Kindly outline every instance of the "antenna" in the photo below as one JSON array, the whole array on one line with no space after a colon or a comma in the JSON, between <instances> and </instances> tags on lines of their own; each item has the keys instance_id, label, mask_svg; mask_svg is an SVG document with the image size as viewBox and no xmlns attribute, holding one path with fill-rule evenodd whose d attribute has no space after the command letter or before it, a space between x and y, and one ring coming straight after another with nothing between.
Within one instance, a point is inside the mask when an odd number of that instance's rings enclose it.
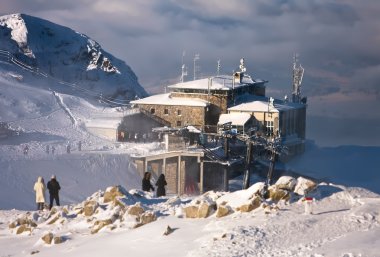
<instances>
[{"instance_id":1,"label":"antenna","mask_svg":"<svg viewBox=\"0 0 380 257\"><path fill-rule=\"evenodd\" d=\"M220 74L221 62L220 58L217 62L217 76L221 75Z\"/></svg>"},{"instance_id":2,"label":"antenna","mask_svg":"<svg viewBox=\"0 0 380 257\"><path fill-rule=\"evenodd\" d=\"M184 50L182 54L182 59L181 74L180 82L183 83L185 80L185 76L189 75L187 73L187 68L185 64L184 63L184 58L186 53Z\"/></svg>"},{"instance_id":3,"label":"antenna","mask_svg":"<svg viewBox=\"0 0 380 257\"><path fill-rule=\"evenodd\" d=\"M199 54L195 54L193 61L194 61L194 75L193 80L196 80L197 79L197 75L200 71L200 67L197 63L197 62L200 58L200 55Z\"/></svg>"},{"instance_id":4,"label":"antenna","mask_svg":"<svg viewBox=\"0 0 380 257\"><path fill-rule=\"evenodd\" d=\"M242 58L240 59L240 63L239 67L242 73L243 71L243 73L246 72L246 68L244 64L245 61L244 58Z\"/></svg>"},{"instance_id":5,"label":"antenna","mask_svg":"<svg viewBox=\"0 0 380 257\"><path fill-rule=\"evenodd\" d=\"M295 103L300 103L301 97L301 85L303 77L304 72L304 68L299 64L298 63L298 55L296 52L293 57L293 84L292 101Z\"/></svg>"}]
</instances>

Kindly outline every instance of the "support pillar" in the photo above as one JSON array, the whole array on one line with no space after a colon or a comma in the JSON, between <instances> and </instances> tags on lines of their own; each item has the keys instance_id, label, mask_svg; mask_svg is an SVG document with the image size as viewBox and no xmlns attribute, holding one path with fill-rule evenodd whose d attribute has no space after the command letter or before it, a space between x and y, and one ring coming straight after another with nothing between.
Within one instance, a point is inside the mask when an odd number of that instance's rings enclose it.
<instances>
[{"instance_id":1,"label":"support pillar","mask_svg":"<svg viewBox=\"0 0 380 257\"><path fill-rule=\"evenodd\" d=\"M200 163L200 194L203 194L204 192L204 169L203 158L202 160L199 156L198 159Z\"/></svg>"},{"instance_id":2,"label":"support pillar","mask_svg":"<svg viewBox=\"0 0 380 257\"><path fill-rule=\"evenodd\" d=\"M178 195L181 195L182 193L181 189L182 179L181 164L181 155L178 155L177 169L178 179Z\"/></svg>"},{"instance_id":3,"label":"support pillar","mask_svg":"<svg viewBox=\"0 0 380 257\"><path fill-rule=\"evenodd\" d=\"M223 177L224 181L222 182L224 182L224 186L223 190L226 191L230 190L229 189L228 172L228 167L229 166L225 165L223 167L223 173L224 171Z\"/></svg>"}]
</instances>

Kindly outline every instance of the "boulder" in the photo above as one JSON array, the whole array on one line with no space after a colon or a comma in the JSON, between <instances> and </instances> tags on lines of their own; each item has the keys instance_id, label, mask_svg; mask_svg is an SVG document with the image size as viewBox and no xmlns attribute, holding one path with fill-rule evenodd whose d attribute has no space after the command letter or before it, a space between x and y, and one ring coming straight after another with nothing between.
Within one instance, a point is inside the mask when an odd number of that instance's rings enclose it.
<instances>
[{"instance_id":1,"label":"boulder","mask_svg":"<svg viewBox=\"0 0 380 257\"><path fill-rule=\"evenodd\" d=\"M242 212L249 212L260 207L261 203L262 202L260 197L256 196L254 198L247 203L242 205L236 209Z\"/></svg>"},{"instance_id":2,"label":"boulder","mask_svg":"<svg viewBox=\"0 0 380 257\"><path fill-rule=\"evenodd\" d=\"M41 239L47 244L51 244L52 241L54 236L53 233L50 232L48 233L43 236L42 237Z\"/></svg>"},{"instance_id":3,"label":"boulder","mask_svg":"<svg viewBox=\"0 0 380 257\"><path fill-rule=\"evenodd\" d=\"M48 220L47 223L48 225L52 225L53 224L58 220L60 220L58 219L62 216L58 213L54 213L56 214Z\"/></svg>"},{"instance_id":4,"label":"boulder","mask_svg":"<svg viewBox=\"0 0 380 257\"><path fill-rule=\"evenodd\" d=\"M145 212L145 210L141 207L140 203L136 203L136 204L128 208L128 214L130 215L139 216Z\"/></svg>"},{"instance_id":5,"label":"boulder","mask_svg":"<svg viewBox=\"0 0 380 257\"><path fill-rule=\"evenodd\" d=\"M95 201L86 201L84 205L83 212L84 215L87 216L92 216L94 214L96 209L97 209L98 205L99 204Z\"/></svg>"},{"instance_id":6,"label":"boulder","mask_svg":"<svg viewBox=\"0 0 380 257\"><path fill-rule=\"evenodd\" d=\"M125 196L127 192L126 192L124 188L123 188L119 185L117 186L115 186L107 188L105 194L104 192L103 201L105 203L112 202L115 198L120 197L121 197Z\"/></svg>"},{"instance_id":7,"label":"boulder","mask_svg":"<svg viewBox=\"0 0 380 257\"><path fill-rule=\"evenodd\" d=\"M216 213L216 217L218 218L223 217L228 215L231 211L230 207L226 205L218 205L218 207Z\"/></svg>"},{"instance_id":8,"label":"boulder","mask_svg":"<svg viewBox=\"0 0 380 257\"><path fill-rule=\"evenodd\" d=\"M198 206L192 205L190 206L188 206L184 208L185 216L187 218L197 218L198 216Z\"/></svg>"},{"instance_id":9,"label":"boulder","mask_svg":"<svg viewBox=\"0 0 380 257\"><path fill-rule=\"evenodd\" d=\"M289 191L282 189L277 188L277 186L272 186L268 188L269 193L269 197L272 201L277 202L281 200L289 201L288 200L290 199L290 195Z\"/></svg>"},{"instance_id":10,"label":"boulder","mask_svg":"<svg viewBox=\"0 0 380 257\"><path fill-rule=\"evenodd\" d=\"M108 225L112 224L112 220L111 219L107 219L105 220L99 220L95 221L94 225L91 230L91 234L93 234L97 233L104 227Z\"/></svg>"},{"instance_id":11,"label":"boulder","mask_svg":"<svg viewBox=\"0 0 380 257\"><path fill-rule=\"evenodd\" d=\"M157 218L155 214L151 212L147 212L143 213L140 217L140 223L143 225L147 224L156 220Z\"/></svg>"},{"instance_id":12,"label":"boulder","mask_svg":"<svg viewBox=\"0 0 380 257\"><path fill-rule=\"evenodd\" d=\"M300 176L297 180L297 183L295 187L294 192L299 195L305 195L311 191L316 188L317 184L313 181L312 180L301 177Z\"/></svg>"},{"instance_id":13,"label":"boulder","mask_svg":"<svg viewBox=\"0 0 380 257\"><path fill-rule=\"evenodd\" d=\"M286 190L291 191L293 191L297 183L297 180L294 178L290 176L281 176L277 181L275 184L277 188Z\"/></svg>"},{"instance_id":14,"label":"boulder","mask_svg":"<svg viewBox=\"0 0 380 257\"><path fill-rule=\"evenodd\" d=\"M59 236L57 236L53 238L54 245L55 244L59 244L63 243L64 239L63 241L63 237Z\"/></svg>"},{"instance_id":15,"label":"boulder","mask_svg":"<svg viewBox=\"0 0 380 257\"><path fill-rule=\"evenodd\" d=\"M22 224L24 225L21 225L17 228L16 233L17 234L21 234L25 232L31 232L32 230L33 229L26 224Z\"/></svg>"},{"instance_id":16,"label":"boulder","mask_svg":"<svg viewBox=\"0 0 380 257\"><path fill-rule=\"evenodd\" d=\"M204 203L200 204L199 209L198 207L197 217L200 218L207 218L211 213L213 209L213 206L206 202L202 202Z\"/></svg>"}]
</instances>

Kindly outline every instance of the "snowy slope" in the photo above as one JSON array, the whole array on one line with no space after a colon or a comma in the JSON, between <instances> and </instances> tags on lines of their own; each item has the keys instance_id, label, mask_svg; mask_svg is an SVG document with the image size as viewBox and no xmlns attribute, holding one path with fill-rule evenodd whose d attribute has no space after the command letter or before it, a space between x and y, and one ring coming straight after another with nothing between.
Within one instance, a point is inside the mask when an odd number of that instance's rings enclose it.
<instances>
[{"instance_id":1,"label":"snowy slope","mask_svg":"<svg viewBox=\"0 0 380 257\"><path fill-rule=\"evenodd\" d=\"M1 76L12 76L29 84L38 87L50 88L56 91L92 98L101 96L107 98L132 99L136 96L146 96L146 92L140 85L135 74L127 64L103 50L96 41L84 35L67 28L42 19L22 14L13 14L0 17L0 71L3 70Z\"/></svg>"}]
</instances>

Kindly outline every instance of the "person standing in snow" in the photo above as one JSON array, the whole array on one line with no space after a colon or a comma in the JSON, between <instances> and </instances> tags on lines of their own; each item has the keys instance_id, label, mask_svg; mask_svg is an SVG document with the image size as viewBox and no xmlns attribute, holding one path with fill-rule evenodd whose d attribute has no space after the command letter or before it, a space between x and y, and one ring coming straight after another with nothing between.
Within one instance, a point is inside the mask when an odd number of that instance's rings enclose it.
<instances>
[{"instance_id":1,"label":"person standing in snow","mask_svg":"<svg viewBox=\"0 0 380 257\"><path fill-rule=\"evenodd\" d=\"M149 192L150 190L154 191L154 187L152 185L150 181L151 175L151 173L149 172L145 172L144 177L142 180L142 190L145 191Z\"/></svg>"},{"instance_id":2,"label":"person standing in snow","mask_svg":"<svg viewBox=\"0 0 380 257\"><path fill-rule=\"evenodd\" d=\"M40 176L39 176L36 183L34 185L34 190L36 194L37 211L38 210L43 210L45 201L45 194L46 188L42 177Z\"/></svg>"},{"instance_id":3,"label":"person standing in snow","mask_svg":"<svg viewBox=\"0 0 380 257\"><path fill-rule=\"evenodd\" d=\"M59 197L59 191L61 188L57 180L55 175L52 175L51 180L48 182L47 187L49 191L50 196L50 200L49 209L51 209L53 205L53 202L55 199L57 207L58 206L60 206Z\"/></svg>"},{"instance_id":4,"label":"person standing in snow","mask_svg":"<svg viewBox=\"0 0 380 257\"><path fill-rule=\"evenodd\" d=\"M158 179L155 185L157 186L157 197L164 196L166 196L166 192L165 187L167 184L166 180L165 179L165 175L163 174L161 174Z\"/></svg>"}]
</instances>

